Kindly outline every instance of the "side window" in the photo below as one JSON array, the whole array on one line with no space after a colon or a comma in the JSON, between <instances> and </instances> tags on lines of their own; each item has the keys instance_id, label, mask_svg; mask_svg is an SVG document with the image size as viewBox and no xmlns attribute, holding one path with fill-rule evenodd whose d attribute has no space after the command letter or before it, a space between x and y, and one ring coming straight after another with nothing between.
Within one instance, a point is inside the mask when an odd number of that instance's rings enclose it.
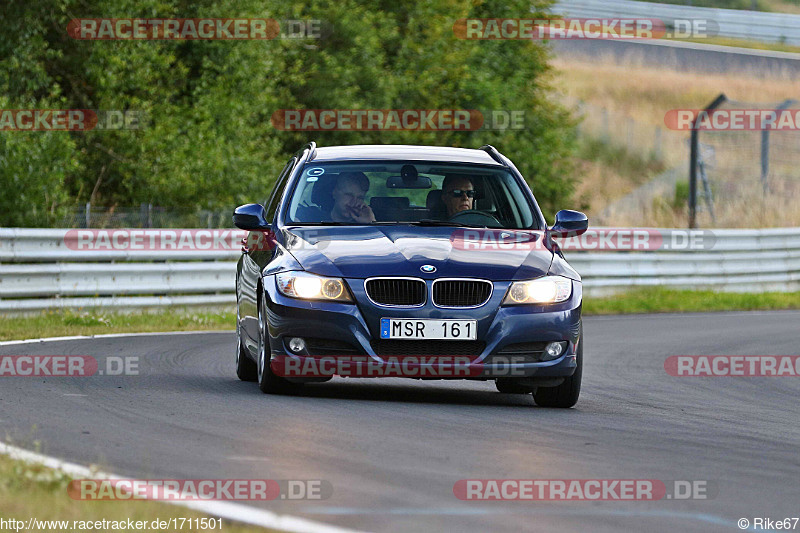
<instances>
[{"instance_id":1,"label":"side window","mask_svg":"<svg viewBox=\"0 0 800 533\"><path fill-rule=\"evenodd\" d=\"M271 223L273 220L289 178L292 169L297 160L296 158L292 158L283 169L276 182L276 185L266 207L267 220Z\"/></svg>"}]
</instances>

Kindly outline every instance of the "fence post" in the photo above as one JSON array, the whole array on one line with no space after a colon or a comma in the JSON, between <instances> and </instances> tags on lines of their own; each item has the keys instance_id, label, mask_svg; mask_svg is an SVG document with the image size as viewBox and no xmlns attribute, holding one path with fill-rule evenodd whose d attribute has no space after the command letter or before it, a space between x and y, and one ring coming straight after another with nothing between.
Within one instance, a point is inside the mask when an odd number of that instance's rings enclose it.
<instances>
[{"instance_id":1,"label":"fence post","mask_svg":"<svg viewBox=\"0 0 800 533\"><path fill-rule=\"evenodd\" d=\"M769 187L768 181L769 167L769 146L770 130L768 126L762 130L761 143L761 178L763 194L767 194ZM786 109L795 103L795 100L787 99L776 107L776 121L781 111Z\"/></svg>"},{"instance_id":2,"label":"fence post","mask_svg":"<svg viewBox=\"0 0 800 533\"><path fill-rule=\"evenodd\" d=\"M85 227L88 228L90 227L91 219L91 209L90 202L86 202L85 207Z\"/></svg>"},{"instance_id":3,"label":"fence post","mask_svg":"<svg viewBox=\"0 0 800 533\"><path fill-rule=\"evenodd\" d=\"M697 196L697 172L699 148L698 129L699 122L702 112L692 121L689 176L690 180L689 187L689 229L696 229ZM726 96L722 93L704 109L705 114L712 111L727 100Z\"/></svg>"}]
</instances>

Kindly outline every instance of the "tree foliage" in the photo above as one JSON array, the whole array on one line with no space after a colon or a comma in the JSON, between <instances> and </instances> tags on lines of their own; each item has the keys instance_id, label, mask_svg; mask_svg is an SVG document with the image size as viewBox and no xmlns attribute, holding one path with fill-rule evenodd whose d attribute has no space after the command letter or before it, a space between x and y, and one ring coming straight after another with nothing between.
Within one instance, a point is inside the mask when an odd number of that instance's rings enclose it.
<instances>
[{"instance_id":1,"label":"tree foliage","mask_svg":"<svg viewBox=\"0 0 800 533\"><path fill-rule=\"evenodd\" d=\"M287 158L310 139L322 146L338 144L414 144L474 147L492 143L516 162L547 212L566 200L571 193L568 158L574 142L573 120L554 100L548 82L547 52L541 43L526 41L470 41L455 38L452 24L459 18L533 17L530 1L425 0L358 2L353 0L264 3L256 0L15 0L6 6L4 35L0 40L0 109L85 109L142 111L148 118L141 129L76 132L0 132L0 225L47 225L60 210L90 201L97 205L137 205L141 203L226 210L240 203L263 200ZM65 31L71 18L226 17L322 20L326 30L320 39L277 38L269 41L86 41L71 39ZM446 109L525 110L525 130L458 132L288 132L275 129L269 119L279 109ZM548 2L533 2L540 15Z\"/></svg>"}]
</instances>

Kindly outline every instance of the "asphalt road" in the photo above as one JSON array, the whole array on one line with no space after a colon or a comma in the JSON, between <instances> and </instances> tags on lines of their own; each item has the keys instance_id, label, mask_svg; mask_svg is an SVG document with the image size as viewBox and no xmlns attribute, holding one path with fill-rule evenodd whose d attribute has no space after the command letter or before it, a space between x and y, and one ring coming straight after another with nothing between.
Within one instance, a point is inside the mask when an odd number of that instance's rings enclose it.
<instances>
[{"instance_id":1,"label":"asphalt road","mask_svg":"<svg viewBox=\"0 0 800 533\"><path fill-rule=\"evenodd\" d=\"M107 356L138 356L140 376L66 378L0 377L0 434L26 448L39 439L45 453L82 464L99 463L109 471L129 477L323 479L333 484L333 497L325 501L273 502L263 505L272 510L361 530L384 531L736 531L739 517L789 518L800 514L800 418L797 405L800 377L680 378L665 374L665 357L685 354L798 355L800 312L701 314L586 318L584 389L577 407L568 411L535 407L531 398L497 393L492 383L400 380L338 380L308 387L305 397L264 396L254 384L237 381L233 367L234 333L105 338L0 346L0 355L43 354L92 355L103 364ZM453 497L454 482L467 478L705 480L718 494L709 500L630 502L464 502Z\"/></svg>"},{"instance_id":2,"label":"asphalt road","mask_svg":"<svg viewBox=\"0 0 800 533\"><path fill-rule=\"evenodd\" d=\"M664 68L708 74L719 73L774 77L794 79L800 76L800 54L674 41L625 41L603 40L558 40L550 43L556 55L566 59L572 58L594 61L609 61L621 64L637 64L655 69Z\"/></svg>"}]
</instances>

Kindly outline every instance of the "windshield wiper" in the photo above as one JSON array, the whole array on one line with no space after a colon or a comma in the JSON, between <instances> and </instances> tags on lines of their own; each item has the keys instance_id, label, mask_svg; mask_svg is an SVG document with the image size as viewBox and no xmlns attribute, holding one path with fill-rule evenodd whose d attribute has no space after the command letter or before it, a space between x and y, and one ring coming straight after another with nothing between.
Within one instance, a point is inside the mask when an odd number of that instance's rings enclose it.
<instances>
[{"instance_id":1,"label":"windshield wiper","mask_svg":"<svg viewBox=\"0 0 800 533\"><path fill-rule=\"evenodd\" d=\"M358 225L360 224L345 222L335 222L296 222L287 224L287 226L339 226Z\"/></svg>"},{"instance_id":2,"label":"windshield wiper","mask_svg":"<svg viewBox=\"0 0 800 533\"><path fill-rule=\"evenodd\" d=\"M409 222L409 224L420 226L443 226L458 227L481 228L486 228L486 225L481 225L467 224L456 222L439 220L435 219L423 219L416 222Z\"/></svg>"},{"instance_id":3,"label":"windshield wiper","mask_svg":"<svg viewBox=\"0 0 800 533\"><path fill-rule=\"evenodd\" d=\"M366 223L354 222L297 222L287 225L296 226L357 226L361 227L366 226L400 226L404 225L423 226L461 227L474 228L488 228L484 225L479 225L465 224L456 222L431 219L423 219L419 221L378 221Z\"/></svg>"}]
</instances>

